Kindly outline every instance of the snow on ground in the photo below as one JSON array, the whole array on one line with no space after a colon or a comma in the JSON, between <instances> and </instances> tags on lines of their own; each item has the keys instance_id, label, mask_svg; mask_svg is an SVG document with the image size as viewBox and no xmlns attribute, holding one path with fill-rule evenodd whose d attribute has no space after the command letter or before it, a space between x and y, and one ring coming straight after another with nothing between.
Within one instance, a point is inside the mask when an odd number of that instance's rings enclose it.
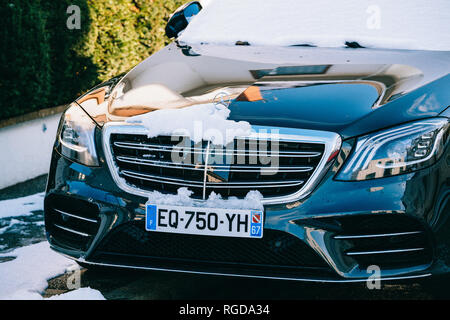
<instances>
[{"instance_id":1,"label":"snow on ground","mask_svg":"<svg viewBox=\"0 0 450 320\"><path fill-rule=\"evenodd\" d=\"M89 287L84 287L86 288L82 288L65 293L60 295L56 295L49 298L46 300L105 300L104 296L98 290L92 289Z\"/></svg>"},{"instance_id":2,"label":"snow on ground","mask_svg":"<svg viewBox=\"0 0 450 320\"><path fill-rule=\"evenodd\" d=\"M33 211L43 210L43 205L44 193L38 193L36 194L24 197L7 200L0 201L0 219L13 217L33 215Z\"/></svg>"},{"instance_id":3,"label":"snow on ground","mask_svg":"<svg viewBox=\"0 0 450 320\"><path fill-rule=\"evenodd\" d=\"M25 222L20 220L14 219L12 219L7 222L6 226L0 228L0 234L1 234L6 231L10 229L15 227L17 225L22 225L27 223Z\"/></svg>"},{"instance_id":4,"label":"snow on ground","mask_svg":"<svg viewBox=\"0 0 450 320\"><path fill-rule=\"evenodd\" d=\"M8 200L0 201L0 252L6 251L10 251L15 248L25 246L45 240L43 214L43 205L44 193L39 193L34 195ZM0 258L0 262L5 259Z\"/></svg>"},{"instance_id":5,"label":"snow on ground","mask_svg":"<svg viewBox=\"0 0 450 320\"><path fill-rule=\"evenodd\" d=\"M47 241L36 243L33 242L45 240L43 229L43 208L44 193L8 200L0 201L0 251L7 251L0 254L0 299L44 299L41 295L48 285L48 280L66 272L67 268L75 266L75 262L51 250ZM88 288L81 288L58 296L53 299L104 299L99 291Z\"/></svg>"},{"instance_id":6,"label":"snow on ground","mask_svg":"<svg viewBox=\"0 0 450 320\"><path fill-rule=\"evenodd\" d=\"M0 257L15 257L15 259L7 262L0 263L0 299L5 300L15 300L42 299L41 293L46 289L48 280L66 272L67 269L76 265L73 261L51 250L47 242L42 242L28 246L19 248L11 252L0 254ZM56 297L55 299L102 299L103 297L99 291L88 288L82 288Z\"/></svg>"},{"instance_id":7,"label":"snow on ground","mask_svg":"<svg viewBox=\"0 0 450 320\"><path fill-rule=\"evenodd\" d=\"M215 145L225 145L233 141L236 136L248 136L251 132L251 127L249 123L244 121L237 122L232 120L227 120L231 111L224 106L218 104L208 103L177 109L162 109L126 119L128 123L141 123L148 131L148 137L155 137L159 135L167 135L178 134L189 137L195 143L199 142L202 140L214 142Z\"/></svg>"},{"instance_id":8,"label":"snow on ground","mask_svg":"<svg viewBox=\"0 0 450 320\"><path fill-rule=\"evenodd\" d=\"M238 41L246 41L253 45L281 45L281 46L306 44L324 47L343 47L346 41L355 41L366 47L429 50L450 50L450 0L433 0L429 1L417 0L344 0L337 1L323 0L308 1L300 0L267 1L263 3L259 0L210 0L205 8L193 19L179 39L188 43L217 43L233 45Z\"/></svg>"},{"instance_id":9,"label":"snow on ground","mask_svg":"<svg viewBox=\"0 0 450 320\"><path fill-rule=\"evenodd\" d=\"M36 244L16 249L12 252L0 254L0 257L11 256L16 258L8 262L0 263L0 299L37 299L42 298L40 294L46 289L48 280L65 272L67 268L73 266L74 262L51 250L47 242L42 242Z\"/></svg>"}]
</instances>

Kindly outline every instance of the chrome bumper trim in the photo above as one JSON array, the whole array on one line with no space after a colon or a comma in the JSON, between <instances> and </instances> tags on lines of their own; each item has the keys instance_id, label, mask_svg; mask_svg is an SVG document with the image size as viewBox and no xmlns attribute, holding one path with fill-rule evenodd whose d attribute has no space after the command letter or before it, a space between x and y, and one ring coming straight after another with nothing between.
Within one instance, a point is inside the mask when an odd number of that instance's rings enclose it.
<instances>
[{"instance_id":1,"label":"chrome bumper trim","mask_svg":"<svg viewBox=\"0 0 450 320\"><path fill-rule=\"evenodd\" d=\"M283 277L269 276L251 275L235 273L229 273L209 272L174 269L134 266L92 262L82 259L77 259L64 254L68 258L81 263L88 265L129 269L145 270L154 271L170 272L205 275L232 277L251 278L258 279L281 280L293 281L327 283L358 283L367 282L369 278L349 279L344 278L340 279L312 278L299 278ZM425 273L421 274L405 276L393 276L382 278L380 278L380 281L395 281L415 279L430 277L432 273Z\"/></svg>"}]
</instances>

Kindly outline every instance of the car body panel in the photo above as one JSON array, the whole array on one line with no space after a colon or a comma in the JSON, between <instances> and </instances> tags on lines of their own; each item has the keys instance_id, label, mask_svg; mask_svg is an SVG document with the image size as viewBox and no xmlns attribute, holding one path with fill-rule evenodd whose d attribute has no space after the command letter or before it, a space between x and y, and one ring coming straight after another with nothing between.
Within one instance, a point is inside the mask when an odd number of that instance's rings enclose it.
<instances>
[{"instance_id":1,"label":"car body panel","mask_svg":"<svg viewBox=\"0 0 450 320\"><path fill-rule=\"evenodd\" d=\"M123 121L132 116L167 108L181 108L197 104L212 102L217 94L226 92L231 100L229 107L231 111L230 119L247 121L254 125L262 125L331 131L339 133L344 139L400 123L437 115L450 105L450 93L447 89L450 83L448 52L432 52L422 51L314 48L224 47L207 45L191 47L173 43L136 66L118 82L106 84L107 89L101 98L101 86L91 94L80 98L77 102L101 125L111 121ZM247 92L261 91L259 97L249 99ZM330 121L324 121L322 114L330 114Z\"/></svg>"},{"instance_id":2,"label":"car body panel","mask_svg":"<svg viewBox=\"0 0 450 320\"><path fill-rule=\"evenodd\" d=\"M310 220L330 217L380 215L403 215L421 222L439 243L435 250L432 264L422 265L401 269L381 271L382 278L389 279L416 278L446 272L450 263L448 228L450 223L448 217L450 205L448 201L450 194L449 188L450 174L448 167L450 147L437 164L417 172L385 178L354 182L335 181L334 176L340 165L337 161L310 196L302 200L291 203L265 206L265 230L279 230L295 236L309 244L327 263L334 272L334 276L328 273L315 275L272 273L244 273L227 269L203 268L187 266L160 262L148 265L125 263L119 266L134 268L214 274L221 274L310 281L361 281L369 276L366 270L355 268L354 264L336 263L344 250L331 241L334 231L310 225ZM145 217L145 206L147 198L124 192L115 183L107 167L104 152L99 148L99 159L102 166L89 168L64 158L55 150L53 154L46 195L46 200L53 195L62 195L95 203L100 209L101 226L87 251L75 250L62 246L48 234L52 248L82 263L98 265L120 265L96 259L95 253L98 247L112 230L131 221L143 221ZM97 141L101 140L101 132L98 131ZM348 201L348 199L359 199L356 201Z\"/></svg>"},{"instance_id":3,"label":"car body panel","mask_svg":"<svg viewBox=\"0 0 450 320\"><path fill-rule=\"evenodd\" d=\"M450 264L450 239L448 235L450 207L450 159L448 143L443 156L430 167L411 173L363 181L336 181L334 177L350 153L356 137L406 122L439 116L449 116L450 94L449 87L450 53L400 50L310 48L298 47L267 47L198 45L194 46L175 42L153 55L126 74L98 86L72 103L80 107L98 124L95 140L100 167L88 167L63 157L54 147L47 188L45 206L47 235L52 248L80 262L101 265L115 265L147 269L285 279L320 281L364 281L370 274L351 257L346 256L349 248L347 241L336 241L337 230L334 225L322 222L328 219L338 219L366 217L406 218L421 227L421 231L429 242L432 259L428 262L405 267L381 269L383 279L413 278L448 272ZM265 230L276 230L300 240L325 263L327 271L323 274L308 271L288 274L280 270L266 271L228 269L223 266L192 266L180 261L152 261L145 265L129 262L110 262L98 258L97 253L112 232L129 223L143 222L147 197L126 192L117 185L109 169L103 142L104 124L120 124L131 117L167 108L183 108L199 104L215 102L215 97L224 93L227 99L231 120L247 121L254 126L279 127L336 132L343 140L341 152L326 168L311 193L300 199L286 203L265 205ZM82 201L98 211L98 228L85 249L76 249L60 244L52 235L52 221L54 213L51 206L52 196L63 196L69 199Z\"/></svg>"}]
</instances>

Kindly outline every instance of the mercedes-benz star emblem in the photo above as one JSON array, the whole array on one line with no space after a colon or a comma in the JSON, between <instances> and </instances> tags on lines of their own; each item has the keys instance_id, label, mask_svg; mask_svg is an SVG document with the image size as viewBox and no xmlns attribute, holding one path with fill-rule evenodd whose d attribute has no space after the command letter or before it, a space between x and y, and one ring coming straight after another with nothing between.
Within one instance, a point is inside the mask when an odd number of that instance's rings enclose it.
<instances>
[{"instance_id":1,"label":"mercedes-benz star emblem","mask_svg":"<svg viewBox=\"0 0 450 320\"><path fill-rule=\"evenodd\" d=\"M225 92L220 92L214 97L213 102L213 104L216 106L222 105L223 106L227 108L228 108L231 102L231 99L229 93Z\"/></svg>"}]
</instances>

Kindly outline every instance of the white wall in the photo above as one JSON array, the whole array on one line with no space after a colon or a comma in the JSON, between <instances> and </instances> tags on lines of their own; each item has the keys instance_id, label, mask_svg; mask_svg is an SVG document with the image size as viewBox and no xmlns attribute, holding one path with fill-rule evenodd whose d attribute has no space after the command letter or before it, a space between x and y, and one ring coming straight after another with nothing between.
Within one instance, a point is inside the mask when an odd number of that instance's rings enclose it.
<instances>
[{"instance_id":1,"label":"white wall","mask_svg":"<svg viewBox=\"0 0 450 320\"><path fill-rule=\"evenodd\" d=\"M0 129L0 189L31 179L43 174L47 173L49 169L53 143L54 143L57 128L61 114L56 114L50 116L25 122Z\"/></svg>"}]
</instances>

